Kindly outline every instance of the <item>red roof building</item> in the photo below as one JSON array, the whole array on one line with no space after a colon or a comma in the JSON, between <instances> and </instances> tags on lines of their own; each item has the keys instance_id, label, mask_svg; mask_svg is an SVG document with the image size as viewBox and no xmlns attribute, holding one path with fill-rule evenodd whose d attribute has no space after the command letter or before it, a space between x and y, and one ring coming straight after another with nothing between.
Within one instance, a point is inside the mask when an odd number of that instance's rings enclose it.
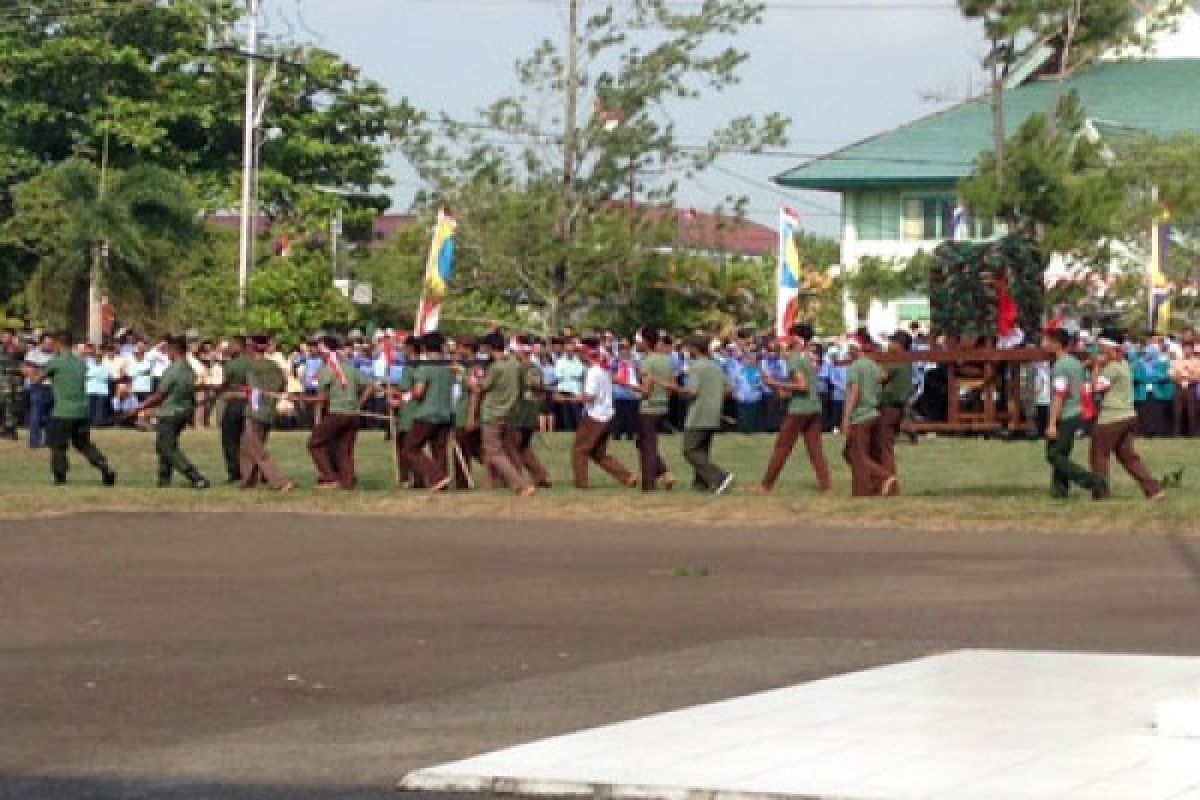
<instances>
[{"instance_id":1,"label":"red roof building","mask_svg":"<svg viewBox=\"0 0 1200 800\"><path fill-rule=\"evenodd\" d=\"M678 248L682 250L726 256L760 257L777 249L778 235L775 230L750 220L727 217L704 212L657 207L640 207L637 213L656 223L674 216L678 232ZM404 213L384 213L377 218L374 225L373 246L381 246L392 240L399 232L419 223L417 215ZM208 221L222 228L239 229L241 219L236 213L222 212L208 216ZM270 220L261 214L256 221L256 235L264 235L270 230Z\"/></svg>"}]
</instances>

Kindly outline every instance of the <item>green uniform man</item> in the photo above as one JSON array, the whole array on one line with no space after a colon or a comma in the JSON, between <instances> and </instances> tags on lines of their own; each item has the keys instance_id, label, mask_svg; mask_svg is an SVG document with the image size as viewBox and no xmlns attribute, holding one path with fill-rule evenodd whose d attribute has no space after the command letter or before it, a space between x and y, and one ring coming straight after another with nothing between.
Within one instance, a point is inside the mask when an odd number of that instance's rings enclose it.
<instances>
[{"instance_id":1,"label":"green uniform man","mask_svg":"<svg viewBox=\"0 0 1200 800\"><path fill-rule=\"evenodd\" d=\"M413 401L412 392L416 384L416 371L421 352L421 342L415 338L409 338L404 345L406 363L402 375L393 388L393 394L398 405L395 406L396 434L395 444L399 468L400 483L414 489L424 488L425 484L421 475L414 470L408 458L408 439L414 425L418 403Z\"/></svg>"},{"instance_id":2,"label":"green uniform man","mask_svg":"<svg viewBox=\"0 0 1200 800\"><path fill-rule=\"evenodd\" d=\"M187 341L182 337L173 337L168 340L168 353L170 365L163 375L157 391L129 415L133 416L151 408L159 408L156 426L156 451L158 455L158 487L163 488L170 487L175 471L185 476L195 490L209 489L211 484L188 459L180 447L179 441L183 430L193 417L195 408L195 375L187 359Z\"/></svg>"},{"instance_id":3,"label":"green uniform man","mask_svg":"<svg viewBox=\"0 0 1200 800\"><path fill-rule=\"evenodd\" d=\"M6 330L0 339L0 437L17 440L18 418L19 403L24 382L24 378L21 372L22 360L19 353L17 336L14 331Z\"/></svg>"},{"instance_id":4,"label":"green uniform man","mask_svg":"<svg viewBox=\"0 0 1200 800\"><path fill-rule=\"evenodd\" d=\"M240 449L242 437L246 426L246 402L239 393L247 387L247 375L251 362L246 353L247 342L244 336L235 336L230 340L229 349L230 359L225 362L223 369L223 384L219 392L225 400L220 422L222 448L229 484L241 481Z\"/></svg>"},{"instance_id":5,"label":"green uniform man","mask_svg":"<svg viewBox=\"0 0 1200 800\"><path fill-rule=\"evenodd\" d=\"M686 349L691 359L687 374L686 385L678 392L692 400L685 423L683 442L683 455L694 470L694 487L720 495L726 493L733 484L735 477L732 472L725 471L711 461L711 450L714 439L721 426L721 412L729 387L722 368L710 357L710 338L706 336L694 336L688 339Z\"/></svg>"},{"instance_id":6,"label":"green uniform man","mask_svg":"<svg viewBox=\"0 0 1200 800\"><path fill-rule=\"evenodd\" d=\"M853 337L847 344L852 361L847 371L847 397L843 409L842 432L846 440L843 455L851 470L852 492L853 497L887 496L892 494L896 485L896 477L879 460L883 419L881 411L885 373L875 361L863 356L864 342Z\"/></svg>"},{"instance_id":7,"label":"green uniform man","mask_svg":"<svg viewBox=\"0 0 1200 800\"><path fill-rule=\"evenodd\" d=\"M1073 483L1092 491L1095 496L1108 496L1108 482L1104 478L1085 469L1072 461L1071 456L1078 433L1084 424L1082 402L1082 395L1087 378L1086 371L1082 363L1068 352L1071 337L1067 331L1058 328L1047 335L1046 344L1054 359L1051 378L1053 395L1046 434L1046 457L1052 468L1052 491L1055 498L1067 498Z\"/></svg>"},{"instance_id":8,"label":"green uniform man","mask_svg":"<svg viewBox=\"0 0 1200 800\"><path fill-rule=\"evenodd\" d=\"M69 467L67 456L68 446L72 446L84 456L88 462L100 472L104 486L115 486L117 477L104 456L90 440L89 409L85 386L86 365L71 349L72 341L69 334L64 333L53 337L54 356L45 364L37 379L49 379L53 398L53 409L47 432L47 442L51 451L51 466L55 485L66 484Z\"/></svg>"}]
</instances>

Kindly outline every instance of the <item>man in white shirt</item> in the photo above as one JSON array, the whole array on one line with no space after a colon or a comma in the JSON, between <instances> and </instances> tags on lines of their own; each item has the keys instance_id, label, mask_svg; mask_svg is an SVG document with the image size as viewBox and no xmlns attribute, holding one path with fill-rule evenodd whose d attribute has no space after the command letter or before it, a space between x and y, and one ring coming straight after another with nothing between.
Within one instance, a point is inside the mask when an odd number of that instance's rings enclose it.
<instances>
[{"instance_id":1,"label":"man in white shirt","mask_svg":"<svg viewBox=\"0 0 1200 800\"><path fill-rule=\"evenodd\" d=\"M629 488L636 488L638 484L636 477L606 451L610 433L610 426L614 413L612 376L609 367L607 354L600 350L596 340L584 340L581 351L587 364L582 390L577 402L582 406L583 411L576 433L572 453L572 463L576 489L588 489L588 461L592 460L621 484Z\"/></svg>"}]
</instances>

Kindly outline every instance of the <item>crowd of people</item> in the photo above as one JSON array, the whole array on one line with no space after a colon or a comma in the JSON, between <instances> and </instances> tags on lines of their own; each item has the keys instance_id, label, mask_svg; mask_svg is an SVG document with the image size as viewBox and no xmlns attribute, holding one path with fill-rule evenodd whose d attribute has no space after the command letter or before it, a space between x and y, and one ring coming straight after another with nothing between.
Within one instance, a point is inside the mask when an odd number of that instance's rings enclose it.
<instances>
[{"instance_id":1,"label":"crowd of people","mask_svg":"<svg viewBox=\"0 0 1200 800\"><path fill-rule=\"evenodd\" d=\"M787 337L692 335L678 338L648 327L625 339L605 330L584 337L570 330L546 339L496 330L452 341L437 333L417 337L386 329L366 335L312 337L289 351L268 335L206 342L168 336L151 343L131 332L106 345L74 344L66 334L5 332L0 348L0 432L14 440L23 423L30 448L50 447L54 480L66 481L66 447L73 443L111 484L117 477L87 435L91 426L137 425L156 430L160 485L169 486L177 473L199 489L210 485L179 447L186 428L219 426L228 480L252 489L261 482L284 492L294 488L269 455L271 429L305 428L320 488L355 487L354 445L359 430L376 428L395 441L397 483L435 491L476 486L472 466L481 464L485 481L528 495L552 483L534 448L535 433L573 432L572 476L575 487L588 488L591 462L623 484L648 491L675 486L676 478L660 450L659 434L682 433L682 457L691 466L694 487L719 494L730 490L735 476L711 462L712 438L721 431L777 434L763 477L751 490L770 492L801 437L819 489L833 488L823 442L824 433L841 433L855 496L890 495L899 488L894 444L905 419L944 420L946 397L939 387L939 367L915 357L879 365L869 356L884 349L919 352L962 347L962 342L928 334L916 325L879 343L863 331L819 340L808 326L796 326ZM1151 336L1138 343L1110 330L1102 338L1058 328L1046 332L1047 347L1062 350L1062 359L1028 366L1029 405L1055 471L1055 494L1065 494L1064 480L1081 484L1099 498L1107 495L1107 456L1095 453L1086 476L1068 462L1077 435L1091 434L1094 449L1117 455L1153 498L1163 494L1132 452L1132 436L1200 436L1200 339ZM608 453L609 440L635 440L640 462L631 470ZM1109 443L1104 427L1118 415L1122 434Z\"/></svg>"}]
</instances>

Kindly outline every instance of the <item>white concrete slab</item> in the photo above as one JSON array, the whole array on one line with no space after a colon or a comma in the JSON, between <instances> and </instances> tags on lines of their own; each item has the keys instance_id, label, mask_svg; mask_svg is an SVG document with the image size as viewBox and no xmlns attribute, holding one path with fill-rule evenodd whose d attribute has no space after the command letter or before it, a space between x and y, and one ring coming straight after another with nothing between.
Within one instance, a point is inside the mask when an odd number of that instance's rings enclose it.
<instances>
[{"instance_id":1,"label":"white concrete slab","mask_svg":"<svg viewBox=\"0 0 1200 800\"><path fill-rule=\"evenodd\" d=\"M1200 658L988 651L961 651L557 737L413 773L400 783L404 790L507 793L538 796L594 796L654 800L752 800L779 797L816 800L1200 800L1200 741L1157 737L1154 727L1157 706L1200 686Z\"/></svg>"}]
</instances>

